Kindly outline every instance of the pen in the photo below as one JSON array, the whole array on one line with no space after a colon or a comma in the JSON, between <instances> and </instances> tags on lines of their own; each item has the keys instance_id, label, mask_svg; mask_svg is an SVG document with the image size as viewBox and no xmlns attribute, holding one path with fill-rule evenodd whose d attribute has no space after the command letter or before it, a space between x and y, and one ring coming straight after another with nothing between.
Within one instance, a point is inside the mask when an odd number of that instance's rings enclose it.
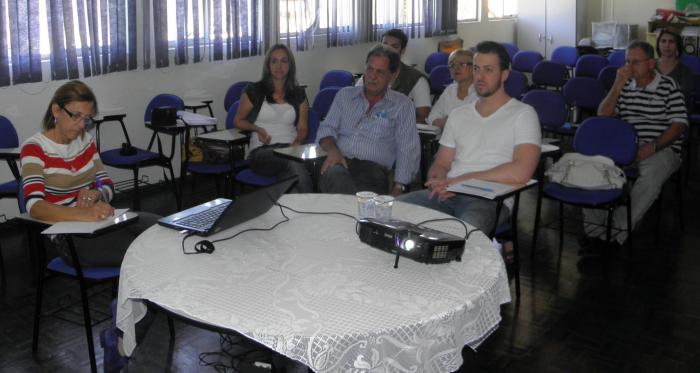
<instances>
[{"instance_id":1,"label":"pen","mask_svg":"<svg viewBox=\"0 0 700 373\"><path fill-rule=\"evenodd\" d=\"M99 191L101 199L105 202L107 202L107 200L104 194L102 183L101 179L96 175L95 177L97 186L97 190Z\"/></svg>"},{"instance_id":2,"label":"pen","mask_svg":"<svg viewBox=\"0 0 700 373\"><path fill-rule=\"evenodd\" d=\"M486 192L494 192L494 190L489 188L471 185L470 185L466 183L462 183L461 186L468 188L470 188Z\"/></svg>"}]
</instances>

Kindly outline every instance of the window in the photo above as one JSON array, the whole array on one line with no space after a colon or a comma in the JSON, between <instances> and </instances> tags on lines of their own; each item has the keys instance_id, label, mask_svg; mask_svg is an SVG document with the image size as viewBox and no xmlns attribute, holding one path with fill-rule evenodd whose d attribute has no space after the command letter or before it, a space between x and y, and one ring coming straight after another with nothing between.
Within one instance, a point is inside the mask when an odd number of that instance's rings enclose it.
<instances>
[{"instance_id":1,"label":"window","mask_svg":"<svg viewBox=\"0 0 700 373\"><path fill-rule=\"evenodd\" d=\"M457 21L477 21L479 18L480 0L458 0L458 10Z\"/></svg>"},{"instance_id":2,"label":"window","mask_svg":"<svg viewBox=\"0 0 700 373\"><path fill-rule=\"evenodd\" d=\"M517 0L488 0L488 18L490 19L509 18L517 16Z\"/></svg>"}]
</instances>

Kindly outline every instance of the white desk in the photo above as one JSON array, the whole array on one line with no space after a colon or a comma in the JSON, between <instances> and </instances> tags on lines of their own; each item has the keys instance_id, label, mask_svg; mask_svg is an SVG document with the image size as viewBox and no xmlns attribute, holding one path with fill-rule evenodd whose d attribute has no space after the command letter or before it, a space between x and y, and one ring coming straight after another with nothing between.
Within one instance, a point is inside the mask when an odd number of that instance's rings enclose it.
<instances>
[{"instance_id":1,"label":"white desk","mask_svg":"<svg viewBox=\"0 0 700 373\"><path fill-rule=\"evenodd\" d=\"M130 355L135 347L134 324L146 314L144 299L192 320L233 330L291 358L303 362L317 372L369 371L368 367L384 367L391 371L399 371L394 363L414 372L444 372L457 370L462 365L461 350L465 344L475 348L497 327L501 319L500 305L511 301L505 267L500 255L483 233L475 232L470 238L461 261L429 266L403 257L397 270L393 268L395 256L361 243L355 233L355 222L347 217L331 215L300 215L286 211L291 220L270 232L248 232L232 240L217 243L214 254L182 255L180 233L160 226L153 226L134 241L126 254L121 269L117 316L117 325L124 333L124 349ZM279 199L282 204L304 211L340 211L357 216L355 196L320 194L288 194ZM393 215L414 222L446 216L436 211L396 201ZM209 239L221 238L249 227L269 227L282 219L279 209L275 207L260 217ZM458 235L464 235L464 228L457 222L440 222L428 226ZM198 239L192 236L185 244L190 248Z\"/></svg>"}]
</instances>

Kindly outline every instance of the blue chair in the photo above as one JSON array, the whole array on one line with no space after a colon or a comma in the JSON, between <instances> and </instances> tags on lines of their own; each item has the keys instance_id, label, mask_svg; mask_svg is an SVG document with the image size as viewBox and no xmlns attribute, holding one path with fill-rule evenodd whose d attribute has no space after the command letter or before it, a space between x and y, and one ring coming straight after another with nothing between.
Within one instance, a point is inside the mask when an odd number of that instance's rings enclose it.
<instances>
[{"instance_id":1,"label":"blue chair","mask_svg":"<svg viewBox=\"0 0 700 373\"><path fill-rule=\"evenodd\" d=\"M599 55L588 54L580 57L577 62L574 71L574 77L584 77L597 78L600 72L607 64L607 60L603 57Z\"/></svg>"},{"instance_id":2,"label":"blue chair","mask_svg":"<svg viewBox=\"0 0 700 373\"><path fill-rule=\"evenodd\" d=\"M442 93L447 85L449 85L453 81L449 71L449 67L446 65L441 65L433 68L430 72L428 78L430 85L430 92L433 97L433 101L434 103Z\"/></svg>"},{"instance_id":3,"label":"blue chair","mask_svg":"<svg viewBox=\"0 0 700 373\"><path fill-rule=\"evenodd\" d=\"M505 48L511 60L512 61L515 55L519 50L519 49L515 44L506 42L501 42L500 44Z\"/></svg>"},{"instance_id":4,"label":"blue chair","mask_svg":"<svg viewBox=\"0 0 700 373\"><path fill-rule=\"evenodd\" d=\"M574 114L573 123L580 123L585 116L595 116L599 105L605 97L605 90L601 81L595 78L583 77L575 77L568 80L563 89L564 98Z\"/></svg>"},{"instance_id":5,"label":"blue chair","mask_svg":"<svg viewBox=\"0 0 700 373\"><path fill-rule=\"evenodd\" d=\"M609 92L613 85L617 75L617 71L619 67L611 65L608 65L601 70L598 76L598 80L602 83L605 90Z\"/></svg>"},{"instance_id":6,"label":"blue chair","mask_svg":"<svg viewBox=\"0 0 700 373\"><path fill-rule=\"evenodd\" d=\"M127 145L134 148L134 154L124 156L120 148L103 151L100 150L101 125L109 122L97 121L96 126L97 145L103 164L120 169L132 169L133 177L134 197L132 203L133 209L140 210L139 187L139 168L158 166L168 169L178 210L182 209L180 197L176 187L172 161L176 147L175 138L180 132L164 130L154 130L146 149L133 147L123 120L125 114L114 120L119 122ZM144 122L150 125L152 112L155 108L166 107L172 107L180 110L184 110L184 102L177 96L170 94L159 94L150 101L144 113ZM163 152L160 133L171 136L171 153L166 156ZM158 149L152 150L155 144Z\"/></svg>"},{"instance_id":7,"label":"blue chair","mask_svg":"<svg viewBox=\"0 0 700 373\"><path fill-rule=\"evenodd\" d=\"M686 54L682 54L680 57L680 62L689 68L693 73L694 74L700 74L700 60L698 57L691 55Z\"/></svg>"},{"instance_id":8,"label":"blue chair","mask_svg":"<svg viewBox=\"0 0 700 373\"><path fill-rule=\"evenodd\" d=\"M543 131L557 135L574 136L576 129L566 122L568 113L566 102L562 93L556 91L542 90L532 90L523 95L522 102L531 105L537 113L540 124Z\"/></svg>"},{"instance_id":9,"label":"blue chair","mask_svg":"<svg viewBox=\"0 0 700 373\"><path fill-rule=\"evenodd\" d=\"M568 71L566 65L560 63L549 61L540 61L534 68L532 75L532 82L534 86L543 88L552 87L559 90L563 87L567 80L568 76Z\"/></svg>"},{"instance_id":10,"label":"blue chair","mask_svg":"<svg viewBox=\"0 0 700 373\"><path fill-rule=\"evenodd\" d=\"M352 73L348 71L344 70L339 70L331 70L325 73L321 81L319 90L330 87L340 87L353 86L354 82L354 77Z\"/></svg>"},{"instance_id":11,"label":"blue chair","mask_svg":"<svg viewBox=\"0 0 700 373\"><path fill-rule=\"evenodd\" d=\"M629 195L625 189L595 190L587 190L563 186L559 184L550 182L544 184L538 197L533 234L532 251L533 257L535 252L539 228L542 197L559 202L559 246L561 251L563 243L564 222L563 209L564 204L586 208L607 210L608 215L606 229L606 239L609 244L612 234L612 216L614 209L620 206L625 206L627 210L627 218L628 246L631 252L631 211ZM631 164L635 161L637 153L637 141L636 132L633 126L619 119L607 117L591 117L584 121L574 137L573 146L574 151L586 155L602 155L612 159L620 168Z\"/></svg>"},{"instance_id":12,"label":"blue chair","mask_svg":"<svg viewBox=\"0 0 700 373\"><path fill-rule=\"evenodd\" d=\"M236 180L240 183L257 187L262 187L274 184L277 180L277 178L273 176L266 176L255 173L252 169L246 168L236 174ZM314 109L310 109L308 113L308 119L307 123L308 129L307 136L305 140L305 144L310 144L316 142L316 134L320 123L319 116Z\"/></svg>"},{"instance_id":13,"label":"blue chair","mask_svg":"<svg viewBox=\"0 0 700 373\"><path fill-rule=\"evenodd\" d=\"M235 171L247 166L248 162L241 159L232 161L227 158L228 162L190 161L186 156L184 169L187 171L181 174L181 178L180 199L182 200L182 195L184 188L184 184L188 173L195 175L207 175L216 177L223 176L224 180L225 191L228 192L232 190L232 183ZM225 129L235 129L234 120L239 107L240 101L236 101L229 106L225 122ZM217 177L216 186L218 195L224 195L227 193L222 193L219 184L219 180ZM229 149L229 157L234 155ZM194 188L194 178L193 180L192 188Z\"/></svg>"},{"instance_id":14,"label":"blue chair","mask_svg":"<svg viewBox=\"0 0 700 373\"><path fill-rule=\"evenodd\" d=\"M74 245L72 237L68 234L67 242L74 266L69 265L60 257L52 258L44 268L46 260L46 252L42 237L32 241L38 242L39 256L38 261L40 274L38 278L35 305L32 346L32 352L37 353L42 311L43 288L46 272L53 274L74 278L78 281L81 298L83 321L87 340L91 371L97 372L92 329L93 325L105 321L108 317L97 321L93 324L88 301L88 295L87 291L90 286L112 280L115 290L121 267L81 267ZM24 194L20 191L18 195L18 206L21 213L26 213ZM33 232L35 237L40 231L47 227L44 223L30 228Z\"/></svg>"},{"instance_id":15,"label":"blue chair","mask_svg":"<svg viewBox=\"0 0 700 373\"><path fill-rule=\"evenodd\" d=\"M533 51L518 51L512 58L512 70L516 70L522 72L532 73L535 67L539 62L543 60L543 56L539 52Z\"/></svg>"},{"instance_id":16,"label":"blue chair","mask_svg":"<svg viewBox=\"0 0 700 373\"><path fill-rule=\"evenodd\" d=\"M0 148L15 148L19 147L19 140L18 135L13 125L9 119L0 115ZM5 198L16 198L18 187L18 180L20 176L19 170L16 161L12 159L6 159L7 163L15 179L7 182L0 183L0 199Z\"/></svg>"},{"instance_id":17,"label":"blue chair","mask_svg":"<svg viewBox=\"0 0 700 373\"><path fill-rule=\"evenodd\" d=\"M624 50L623 50L618 49L614 50L608 55L607 60L607 64L608 66L612 66L617 68L621 67L625 65L626 51Z\"/></svg>"},{"instance_id":18,"label":"blue chair","mask_svg":"<svg viewBox=\"0 0 700 373\"><path fill-rule=\"evenodd\" d=\"M424 68L425 73L428 74L437 66L448 65L449 54L444 52L434 52L429 54L425 61Z\"/></svg>"},{"instance_id":19,"label":"blue chair","mask_svg":"<svg viewBox=\"0 0 700 373\"><path fill-rule=\"evenodd\" d=\"M231 85L228 89L225 95L224 102L224 109L228 112L231 105L235 102L239 101L242 94L245 90L247 86L252 82L249 81L240 81Z\"/></svg>"},{"instance_id":20,"label":"blue chair","mask_svg":"<svg viewBox=\"0 0 700 373\"><path fill-rule=\"evenodd\" d=\"M321 119L325 119L336 95L342 87L328 87L320 90L314 99L313 103L312 108L317 112Z\"/></svg>"},{"instance_id":21,"label":"blue chair","mask_svg":"<svg viewBox=\"0 0 700 373\"><path fill-rule=\"evenodd\" d=\"M555 48L550 57L550 61L559 63L571 68L575 67L577 61L579 57L578 51L576 47L570 46L562 46Z\"/></svg>"},{"instance_id":22,"label":"blue chair","mask_svg":"<svg viewBox=\"0 0 700 373\"><path fill-rule=\"evenodd\" d=\"M527 90L527 79L525 75L521 72L516 70L510 70L509 75L507 79L504 83L504 88L507 94L511 97L518 99L520 99Z\"/></svg>"}]
</instances>

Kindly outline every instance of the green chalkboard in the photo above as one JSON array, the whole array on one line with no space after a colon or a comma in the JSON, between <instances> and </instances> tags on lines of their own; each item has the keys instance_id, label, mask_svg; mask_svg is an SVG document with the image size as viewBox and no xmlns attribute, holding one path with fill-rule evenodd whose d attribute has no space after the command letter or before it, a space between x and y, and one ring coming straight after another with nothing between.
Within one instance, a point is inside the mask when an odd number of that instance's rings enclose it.
<instances>
[{"instance_id":1,"label":"green chalkboard","mask_svg":"<svg viewBox=\"0 0 700 373\"><path fill-rule=\"evenodd\" d=\"M690 4L695 4L700 10L700 0L676 0L676 10L680 11L684 11L687 5Z\"/></svg>"}]
</instances>

